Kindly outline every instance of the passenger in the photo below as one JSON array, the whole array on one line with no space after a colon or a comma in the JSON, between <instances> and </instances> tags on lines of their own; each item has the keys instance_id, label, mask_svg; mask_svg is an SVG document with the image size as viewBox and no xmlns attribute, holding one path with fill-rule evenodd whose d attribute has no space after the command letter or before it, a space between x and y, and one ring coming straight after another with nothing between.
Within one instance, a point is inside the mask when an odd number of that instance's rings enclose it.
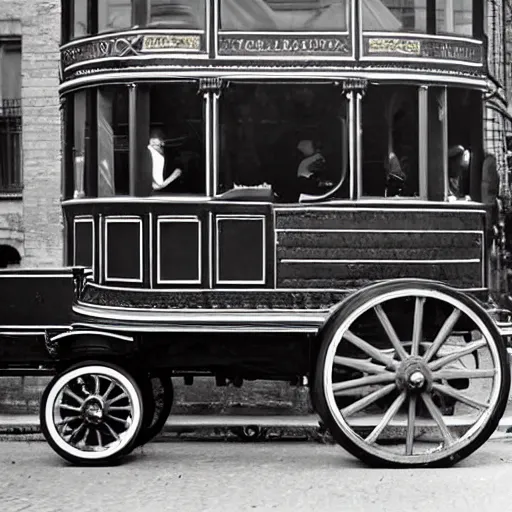
<instances>
[{"instance_id":1,"label":"passenger","mask_svg":"<svg viewBox=\"0 0 512 512\"><path fill-rule=\"evenodd\" d=\"M297 176L300 193L312 195L316 195L322 193L322 189L328 188L334 186L331 181L326 179L326 162L325 158L320 151L317 145L311 140L301 140L297 147L304 157L300 163L297 170Z\"/></svg>"},{"instance_id":2,"label":"passenger","mask_svg":"<svg viewBox=\"0 0 512 512\"><path fill-rule=\"evenodd\" d=\"M449 198L451 201L463 198L470 199L465 186L468 180L468 176L471 157L470 151L466 149L461 145L457 145L450 148L448 154Z\"/></svg>"},{"instance_id":3,"label":"passenger","mask_svg":"<svg viewBox=\"0 0 512 512\"><path fill-rule=\"evenodd\" d=\"M166 160L164 152L165 140L163 132L159 128L151 131L148 148L150 152L152 164L152 187L154 191L162 191L172 183L175 183L183 174L182 168L176 167L167 178L164 178L166 169Z\"/></svg>"}]
</instances>

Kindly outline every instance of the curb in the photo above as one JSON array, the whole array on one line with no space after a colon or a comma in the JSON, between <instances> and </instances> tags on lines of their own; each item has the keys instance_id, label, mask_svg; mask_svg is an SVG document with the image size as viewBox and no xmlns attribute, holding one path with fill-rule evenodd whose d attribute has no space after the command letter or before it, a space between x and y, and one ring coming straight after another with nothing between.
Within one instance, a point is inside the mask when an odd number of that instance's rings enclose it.
<instances>
[{"instance_id":1,"label":"curb","mask_svg":"<svg viewBox=\"0 0 512 512\"><path fill-rule=\"evenodd\" d=\"M327 437L320 426L320 419L317 415L295 416L262 416L190 415L176 415L169 418L160 436L164 440L178 439L187 440L220 439L224 440L235 439L246 441L266 439L282 440L286 439L309 440ZM30 435L36 435L41 433L38 415L0 415L0 434L4 439ZM490 439L512 438L512 415L502 418L498 427Z\"/></svg>"}]
</instances>

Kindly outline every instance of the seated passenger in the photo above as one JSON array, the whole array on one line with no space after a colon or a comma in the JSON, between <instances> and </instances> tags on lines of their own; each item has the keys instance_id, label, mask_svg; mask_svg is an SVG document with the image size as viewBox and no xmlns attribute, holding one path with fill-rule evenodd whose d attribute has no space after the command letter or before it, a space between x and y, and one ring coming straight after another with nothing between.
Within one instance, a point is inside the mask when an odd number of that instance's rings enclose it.
<instances>
[{"instance_id":1,"label":"seated passenger","mask_svg":"<svg viewBox=\"0 0 512 512\"><path fill-rule=\"evenodd\" d=\"M297 171L297 177L299 185L300 194L319 195L326 191L322 190L333 186L332 181L326 179L326 162L325 158L320 151L317 145L311 140L301 140L297 147L304 157L299 164Z\"/></svg>"},{"instance_id":2,"label":"seated passenger","mask_svg":"<svg viewBox=\"0 0 512 512\"><path fill-rule=\"evenodd\" d=\"M177 180L182 176L183 171L177 166L167 178L164 178L165 174L166 161L164 151L164 147L165 145L163 131L156 129L151 131L148 149L150 151L152 164L152 187L154 191L161 191Z\"/></svg>"},{"instance_id":3,"label":"seated passenger","mask_svg":"<svg viewBox=\"0 0 512 512\"><path fill-rule=\"evenodd\" d=\"M449 191L449 200L453 201L459 199L470 199L467 189L467 185L470 161L470 151L459 145L450 147L448 154Z\"/></svg>"}]
</instances>

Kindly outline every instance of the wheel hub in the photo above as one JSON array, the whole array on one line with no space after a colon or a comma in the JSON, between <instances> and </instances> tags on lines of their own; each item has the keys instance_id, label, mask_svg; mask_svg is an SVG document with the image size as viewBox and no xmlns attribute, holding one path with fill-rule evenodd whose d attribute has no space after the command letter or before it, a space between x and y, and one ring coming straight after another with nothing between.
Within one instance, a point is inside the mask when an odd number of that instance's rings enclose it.
<instances>
[{"instance_id":1,"label":"wheel hub","mask_svg":"<svg viewBox=\"0 0 512 512\"><path fill-rule=\"evenodd\" d=\"M105 414L105 410L104 405L101 400L97 397L93 396L88 398L84 403L82 407L82 415L85 421L95 424L99 424L103 421Z\"/></svg>"},{"instance_id":2,"label":"wheel hub","mask_svg":"<svg viewBox=\"0 0 512 512\"><path fill-rule=\"evenodd\" d=\"M413 356L403 361L397 371L396 384L399 389L411 393L418 393L426 391L430 389L432 384L433 379L432 374L427 365L421 357Z\"/></svg>"}]
</instances>

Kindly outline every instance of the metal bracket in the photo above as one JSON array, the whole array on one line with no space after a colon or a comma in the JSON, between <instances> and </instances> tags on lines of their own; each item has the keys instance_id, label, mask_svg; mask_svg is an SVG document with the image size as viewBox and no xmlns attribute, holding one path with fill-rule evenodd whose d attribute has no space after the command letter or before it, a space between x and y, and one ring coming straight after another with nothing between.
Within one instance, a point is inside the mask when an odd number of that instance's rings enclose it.
<instances>
[{"instance_id":1,"label":"metal bracket","mask_svg":"<svg viewBox=\"0 0 512 512\"><path fill-rule=\"evenodd\" d=\"M367 91L368 85L368 80L364 79L355 78L353 79L347 79L342 82L342 90L344 95L350 92L360 93L363 97Z\"/></svg>"},{"instance_id":2,"label":"metal bracket","mask_svg":"<svg viewBox=\"0 0 512 512\"><path fill-rule=\"evenodd\" d=\"M212 77L210 78L201 78L199 81L199 92L204 94L209 93L213 93L219 95L224 85L223 79L216 77Z\"/></svg>"}]
</instances>

